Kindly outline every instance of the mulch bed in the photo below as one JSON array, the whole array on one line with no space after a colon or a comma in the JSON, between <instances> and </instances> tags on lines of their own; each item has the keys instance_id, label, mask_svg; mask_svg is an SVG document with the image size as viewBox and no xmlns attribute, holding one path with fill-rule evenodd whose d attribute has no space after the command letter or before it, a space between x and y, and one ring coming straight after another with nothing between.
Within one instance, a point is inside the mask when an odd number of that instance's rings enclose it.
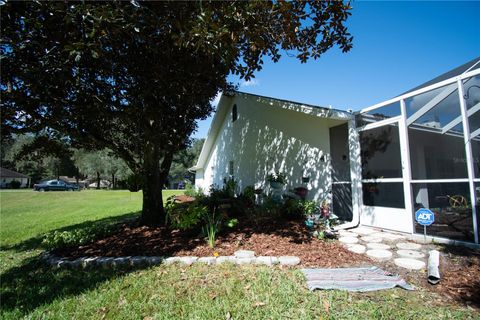
<instances>
[{"instance_id":1,"label":"mulch bed","mask_svg":"<svg viewBox=\"0 0 480 320\"><path fill-rule=\"evenodd\" d=\"M372 265L373 263L368 257L350 252L336 241L322 241L308 236L308 231L301 221L280 221L274 222L269 219L262 222L240 222L236 229L219 234L214 250L209 247L198 231L194 232L171 230L164 227L151 227L139 226L124 224L118 233L84 246L68 248L54 251L55 255L74 258L85 256L195 256L200 257L218 255L233 255L235 251L242 249L255 251L256 255L273 256L280 256L287 255L298 256L301 260L301 267L312 266L330 268L335 267Z\"/></svg>"},{"instance_id":2,"label":"mulch bed","mask_svg":"<svg viewBox=\"0 0 480 320\"><path fill-rule=\"evenodd\" d=\"M439 301L445 301L465 303L473 307L480 308L480 251L457 246L445 246L437 248L441 251L441 259L440 264L441 280L439 284L434 286L427 283L427 271L411 271L395 266L391 261L382 263L370 260L366 255L356 254L349 251L336 241L324 241L309 237L308 232L302 221L278 221L266 220L262 222L241 219L239 225L233 230L229 230L219 235L214 249L208 247L198 231L190 232L175 230L170 230L164 227L152 227L138 226L133 223L124 224L117 233L84 246L67 248L51 252L58 256L76 258L86 256L195 256L232 255L237 250L243 249L255 251L256 255L275 256L289 255L298 256L301 260L301 267L314 267L327 268L365 266L376 265L390 272L399 274L409 282L439 294Z\"/></svg>"}]
</instances>

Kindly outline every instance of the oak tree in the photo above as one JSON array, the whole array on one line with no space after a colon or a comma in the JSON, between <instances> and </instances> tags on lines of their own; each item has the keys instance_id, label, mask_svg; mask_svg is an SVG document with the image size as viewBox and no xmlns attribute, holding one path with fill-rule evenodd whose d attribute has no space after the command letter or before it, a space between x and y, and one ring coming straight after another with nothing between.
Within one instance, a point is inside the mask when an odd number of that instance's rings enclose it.
<instances>
[{"instance_id":1,"label":"oak tree","mask_svg":"<svg viewBox=\"0 0 480 320\"><path fill-rule=\"evenodd\" d=\"M318 58L335 45L345 52L352 47L352 38L344 25L350 14L350 3L339 1L205 1L183 2L179 1L139 2L133 0L129 2L116 1L6 2L1 8L1 50L2 138L14 133L46 131L50 134L66 137L73 147L97 150L108 148L125 161L131 170L143 177L143 200L142 221L147 224L160 224L165 220L161 194L174 154L188 145L190 135L196 128L196 121L207 117L213 110L210 102L219 91L233 88L226 78L232 74L247 80L260 70L266 57L276 62L285 52L296 57L302 62Z\"/></svg>"}]
</instances>

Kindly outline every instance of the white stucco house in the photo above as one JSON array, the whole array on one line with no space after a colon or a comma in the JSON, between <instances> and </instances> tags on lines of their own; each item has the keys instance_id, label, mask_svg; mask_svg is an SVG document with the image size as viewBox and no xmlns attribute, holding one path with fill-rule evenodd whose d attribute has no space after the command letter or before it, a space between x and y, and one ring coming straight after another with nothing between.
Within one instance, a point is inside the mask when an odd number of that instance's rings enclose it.
<instances>
[{"instance_id":1,"label":"white stucco house","mask_svg":"<svg viewBox=\"0 0 480 320\"><path fill-rule=\"evenodd\" d=\"M287 175L287 189L302 186L309 188L308 198L316 200L332 199L333 210L345 223L342 227L364 225L413 234L423 233L423 228L415 220L415 210L426 207L435 213L435 223L427 229L427 234L439 241L479 242L480 150L480 58L477 58L395 98L355 112L334 109L239 92L225 94L221 97L206 140L197 163L193 169L196 173L195 186L207 191L211 185L223 186L224 180L233 177L242 191L247 185L270 190L265 178L269 174L279 170ZM309 177L309 183L303 183L302 177Z\"/></svg>"},{"instance_id":2,"label":"white stucco house","mask_svg":"<svg viewBox=\"0 0 480 320\"><path fill-rule=\"evenodd\" d=\"M0 188L10 188L10 185L12 181L16 181L20 182L20 188L25 188L29 187L30 181L30 177L21 173L11 170L4 168L0 168Z\"/></svg>"}]
</instances>

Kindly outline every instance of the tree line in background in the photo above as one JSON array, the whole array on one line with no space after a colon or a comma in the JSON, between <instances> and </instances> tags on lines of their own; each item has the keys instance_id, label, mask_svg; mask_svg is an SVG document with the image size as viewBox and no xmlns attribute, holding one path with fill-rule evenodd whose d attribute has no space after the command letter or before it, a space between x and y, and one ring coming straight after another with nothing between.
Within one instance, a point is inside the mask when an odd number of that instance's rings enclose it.
<instances>
[{"instance_id":1,"label":"tree line in background","mask_svg":"<svg viewBox=\"0 0 480 320\"><path fill-rule=\"evenodd\" d=\"M33 135L24 134L15 136L1 144L1 166L5 168L19 172L29 176L32 184L48 179L58 179L62 176L73 177L78 181L87 181L91 186L96 188L107 187L113 189L129 189L137 192L142 187L141 177L136 176L129 168L124 161L108 149L96 151L90 151L69 147L68 143L59 140L52 144L50 140L48 145L39 145L35 142L39 139ZM182 184L194 182L194 174L188 170L197 160L205 139L193 139L191 145L177 153L173 159L171 169L165 187L170 188L175 188Z\"/></svg>"}]
</instances>

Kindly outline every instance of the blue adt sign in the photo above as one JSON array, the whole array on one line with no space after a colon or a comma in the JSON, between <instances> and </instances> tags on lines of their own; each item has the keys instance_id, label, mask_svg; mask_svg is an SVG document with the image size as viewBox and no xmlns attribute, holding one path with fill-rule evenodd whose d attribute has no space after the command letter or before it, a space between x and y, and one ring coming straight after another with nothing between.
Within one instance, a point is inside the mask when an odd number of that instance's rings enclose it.
<instances>
[{"instance_id":1,"label":"blue adt sign","mask_svg":"<svg viewBox=\"0 0 480 320\"><path fill-rule=\"evenodd\" d=\"M415 216L416 221L420 224L426 226L428 226L434 223L434 214L431 210L424 208L423 208L416 211Z\"/></svg>"}]
</instances>

